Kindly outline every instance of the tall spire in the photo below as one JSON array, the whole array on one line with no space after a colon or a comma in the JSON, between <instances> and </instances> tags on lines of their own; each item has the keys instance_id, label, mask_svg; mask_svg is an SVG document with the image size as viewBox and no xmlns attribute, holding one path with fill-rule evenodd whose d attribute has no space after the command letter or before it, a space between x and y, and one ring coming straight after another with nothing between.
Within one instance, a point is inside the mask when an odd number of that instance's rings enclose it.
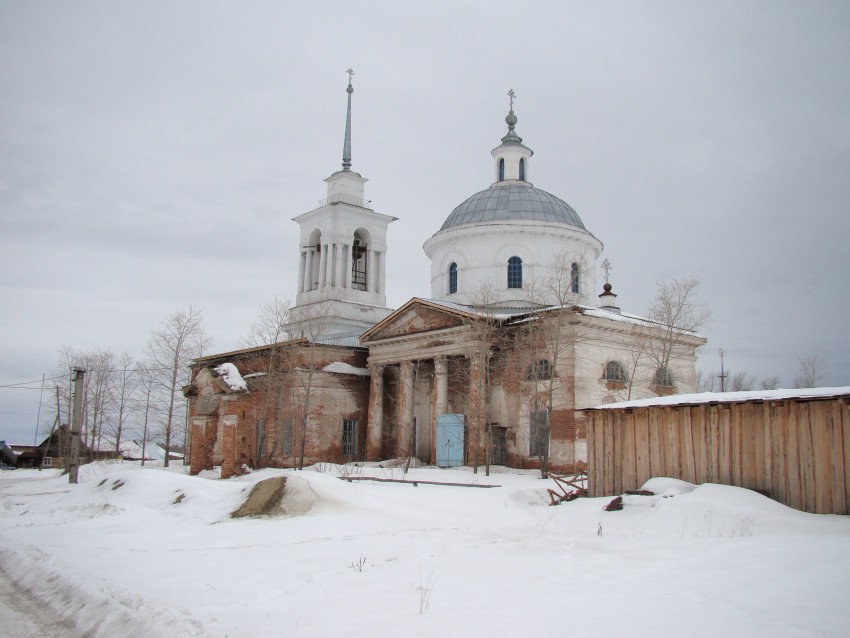
<instances>
[{"instance_id":1,"label":"tall spire","mask_svg":"<svg viewBox=\"0 0 850 638\"><path fill-rule=\"evenodd\" d=\"M508 92L510 108L509 113L506 117L505 120L508 125L508 132L506 136L501 139L502 143L511 142L521 143L522 139L515 132L515 126L518 120L513 111L513 106L515 94L512 88Z\"/></svg>"},{"instance_id":2,"label":"tall spire","mask_svg":"<svg viewBox=\"0 0 850 638\"><path fill-rule=\"evenodd\" d=\"M349 78L348 85L346 91L348 94L348 103L343 154L343 160L342 164L343 170L348 171L351 167L351 108L352 94L354 90L351 81L354 74L353 70L350 67L347 71Z\"/></svg>"}]
</instances>

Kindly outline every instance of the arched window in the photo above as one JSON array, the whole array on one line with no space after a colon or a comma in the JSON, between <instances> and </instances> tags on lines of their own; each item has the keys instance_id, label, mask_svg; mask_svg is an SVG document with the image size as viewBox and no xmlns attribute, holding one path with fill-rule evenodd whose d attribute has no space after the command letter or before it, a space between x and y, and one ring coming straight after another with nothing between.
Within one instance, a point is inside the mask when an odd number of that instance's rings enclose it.
<instances>
[{"instance_id":1,"label":"arched window","mask_svg":"<svg viewBox=\"0 0 850 638\"><path fill-rule=\"evenodd\" d=\"M667 368L663 367L657 369L654 377L655 385L661 387L673 387L674 385L672 376Z\"/></svg>"},{"instance_id":2,"label":"arched window","mask_svg":"<svg viewBox=\"0 0 850 638\"><path fill-rule=\"evenodd\" d=\"M527 379L537 381L551 379L552 377L552 367L550 361L546 359L536 361L530 365L527 371Z\"/></svg>"},{"instance_id":3,"label":"arched window","mask_svg":"<svg viewBox=\"0 0 850 638\"><path fill-rule=\"evenodd\" d=\"M457 264L453 262L450 264L448 272L449 284L449 294L453 294L457 292Z\"/></svg>"},{"instance_id":4,"label":"arched window","mask_svg":"<svg viewBox=\"0 0 850 638\"><path fill-rule=\"evenodd\" d=\"M525 181L525 163L524 158L520 158L519 169L519 180Z\"/></svg>"},{"instance_id":5,"label":"arched window","mask_svg":"<svg viewBox=\"0 0 850 638\"><path fill-rule=\"evenodd\" d=\"M603 376L604 379L610 381L616 381L623 382L627 381L627 376L624 368L618 361L614 361L607 362Z\"/></svg>"},{"instance_id":6,"label":"arched window","mask_svg":"<svg viewBox=\"0 0 850 638\"><path fill-rule=\"evenodd\" d=\"M358 290L366 291L367 287L367 253L368 255L367 243L368 239L364 233L359 230L355 232L351 248L352 254L351 288Z\"/></svg>"},{"instance_id":7,"label":"arched window","mask_svg":"<svg viewBox=\"0 0 850 638\"><path fill-rule=\"evenodd\" d=\"M504 158L500 158L498 166L498 181L504 181L505 177L505 165Z\"/></svg>"},{"instance_id":8,"label":"arched window","mask_svg":"<svg viewBox=\"0 0 850 638\"><path fill-rule=\"evenodd\" d=\"M571 291L574 293L580 293L580 273L579 268L577 263L572 263L571 268Z\"/></svg>"},{"instance_id":9,"label":"arched window","mask_svg":"<svg viewBox=\"0 0 850 638\"><path fill-rule=\"evenodd\" d=\"M509 289L514 288L522 288L522 260L517 256L512 256L508 261L507 282L507 286Z\"/></svg>"}]
</instances>

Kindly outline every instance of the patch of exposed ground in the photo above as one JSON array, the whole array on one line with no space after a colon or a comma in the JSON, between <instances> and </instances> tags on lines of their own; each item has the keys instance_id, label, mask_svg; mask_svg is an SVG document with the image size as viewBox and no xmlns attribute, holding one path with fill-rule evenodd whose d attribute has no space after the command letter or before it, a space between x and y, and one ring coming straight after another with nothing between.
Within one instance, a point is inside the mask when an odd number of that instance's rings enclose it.
<instances>
[{"instance_id":1,"label":"patch of exposed ground","mask_svg":"<svg viewBox=\"0 0 850 638\"><path fill-rule=\"evenodd\" d=\"M281 504L285 490L286 477L273 477L259 482L254 486L245 502L242 506L230 515L235 518L242 517L271 516L284 513Z\"/></svg>"}]
</instances>

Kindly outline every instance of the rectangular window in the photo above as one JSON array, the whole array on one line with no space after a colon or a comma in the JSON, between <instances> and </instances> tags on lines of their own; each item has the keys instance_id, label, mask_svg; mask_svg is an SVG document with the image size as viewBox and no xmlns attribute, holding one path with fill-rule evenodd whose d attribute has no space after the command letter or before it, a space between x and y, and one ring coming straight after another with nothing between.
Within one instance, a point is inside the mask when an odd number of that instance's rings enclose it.
<instances>
[{"instance_id":1,"label":"rectangular window","mask_svg":"<svg viewBox=\"0 0 850 638\"><path fill-rule=\"evenodd\" d=\"M344 456L349 457L355 456L357 447L357 420L343 420L343 436L342 451Z\"/></svg>"},{"instance_id":2,"label":"rectangular window","mask_svg":"<svg viewBox=\"0 0 850 638\"><path fill-rule=\"evenodd\" d=\"M292 451L292 419L283 419L282 438L282 455L291 455Z\"/></svg>"},{"instance_id":3,"label":"rectangular window","mask_svg":"<svg viewBox=\"0 0 850 638\"><path fill-rule=\"evenodd\" d=\"M546 410L537 410L531 412L530 419L530 457L540 457L548 455L549 432L548 421L548 414Z\"/></svg>"},{"instance_id":4,"label":"rectangular window","mask_svg":"<svg viewBox=\"0 0 850 638\"><path fill-rule=\"evenodd\" d=\"M53 461L52 457L48 456L44 456L46 457L43 457L43 466L46 467L51 467L53 462Z\"/></svg>"}]
</instances>

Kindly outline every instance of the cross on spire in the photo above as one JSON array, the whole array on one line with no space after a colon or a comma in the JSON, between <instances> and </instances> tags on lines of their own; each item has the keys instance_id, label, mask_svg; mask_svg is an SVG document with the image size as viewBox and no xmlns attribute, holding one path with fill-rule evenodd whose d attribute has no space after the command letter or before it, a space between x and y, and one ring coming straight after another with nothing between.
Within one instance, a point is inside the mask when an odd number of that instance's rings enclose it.
<instances>
[{"instance_id":1,"label":"cross on spire","mask_svg":"<svg viewBox=\"0 0 850 638\"><path fill-rule=\"evenodd\" d=\"M349 81L349 86L352 82L352 78L354 74L354 71L349 67L346 71L349 77L348 79Z\"/></svg>"},{"instance_id":2,"label":"cross on spire","mask_svg":"<svg viewBox=\"0 0 850 638\"><path fill-rule=\"evenodd\" d=\"M507 94L509 97L509 101L510 109L512 112L513 108L513 105L515 97L515 93L513 89L510 89Z\"/></svg>"},{"instance_id":3,"label":"cross on spire","mask_svg":"<svg viewBox=\"0 0 850 638\"><path fill-rule=\"evenodd\" d=\"M613 269L611 264L607 258L602 262L602 268L605 273L605 283L609 283L609 275L611 270Z\"/></svg>"}]
</instances>

